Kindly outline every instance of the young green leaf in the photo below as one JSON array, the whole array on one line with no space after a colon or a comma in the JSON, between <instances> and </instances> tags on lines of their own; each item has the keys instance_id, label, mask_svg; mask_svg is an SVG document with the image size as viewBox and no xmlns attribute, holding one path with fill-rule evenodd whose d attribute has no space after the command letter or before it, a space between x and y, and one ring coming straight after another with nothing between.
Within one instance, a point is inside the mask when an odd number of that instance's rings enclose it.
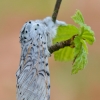
<instances>
[{"instance_id":1,"label":"young green leaf","mask_svg":"<svg viewBox=\"0 0 100 100\"><path fill-rule=\"evenodd\" d=\"M72 74L76 74L78 71L84 69L85 65L86 67L87 61L87 55L84 49L82 48L77 56L73 65Z\"/></svg>"},{"instance_id":2,"label":"young green leaf","mask_svg":"<svg viewBox=\"0 0 100 100\"><path fill-rule=\"evenodd\" d=\"M84 30L82 36L83 39L87 41L86 42L90 44L91 46L93 44L95 40L94 33L91 29L91 27L90 27L85 24L83 26Z\"/></svg>"},{"instance_id":3,"label":"young green leaf","mask_svg":"<svg viewBox=\"0 0 100 100\"><path fill-rule=\"evenodd\" d=\"M88 44L93 44L94 40L95 42L94 32L92 31L90 26L88 26L84 23L84 19L81 12L78 10L77 10L75 15L73 17L72 15L72 20L73 18L74 22L80 25L81 29L84 29L82 33L82 37L85 41L86 39L86 42L90 43Z\"/></svg>"},{"instance_id":4,"label":"young green leaf","mask_svg":"<svg viewBox=\"0 0 100 100\"><path fill-rule=\"evenodd\" d=\"M70 39L71 37L79 33L79 31L77 27L73 25L68 25L64 26L59 26L57 30L57 34L55 38L53 40L54 45L56 42L59 42Z\"/></svg>"},{"instance_id":5,"label":"young green leaf","mask_svg":"<svg viewBox=\"0 0 100 100\"><path fill-rule=\"evenodd\" d=\"M82 36L83 39L87 41L86 42L90 44L91 45L94 43L95 39L95 37L89 33L88 32L84 32Z\"/></svg>"},{"instance_id":6,"label":"young green leaf","mask_svg":"<svg viewBox=\"0 0 100 100\"><path fill-rule=\"evenodd\" d=\"M87 54L88 54L88 48L85 40L81 39L81 42L84 49Z\"/></svg>"},{"instance_id":7,"label":"young green leaf","mask_svg":"<svg viewBox=\"0 0 100 100\"><path fill-rule=\"evenodd\" d=\"M54 51L54 56L55 60L60 61L68 61L73 60L74 54L74 48L66 47L64 48L59 50L55 52Z\"/></svg>"},{"instance_id":8,"label":"young green leaf","mask_svg":"<svg viewBox=\"0 0 100 100\"><path fill-rule=\"evenodd\" d=\"M84 19L81 12L78 10L77 10L75 14L75 15L72 16L72 20L73 19L75 23L80 24L78 25L84 24Z\"/></svg>"},{"instance_id":9,"label":"young green leaf","mask_svg":"<svg viewBox=\"0 0 100 100\"><path fill-rule=\"evenodd\" d=\"M76 38L75 36L74 42L75 46L74 53L74 58L77 56L80 51L81 47L81 42L79 41L81 41L79 36L77 36Z\"/></svg>"},{"instance_id":10,"label":"young green leaf","mask_svg":"<svg viewBox=\"0 0 100 100\"><path fill-rule=\"evenodd\" d=\"M74 22L80 25L80 28L75 27L77 26L71 25L63 26L59 26L57 30L57 34L53 41L54 45L57 42L66 41L64 40L73 39L70 42L74 48L71 48L71 46L69 47L65 47L55 52L54 53L55 60L62 61L66 61L73 60L73 63L72 74L76 74L78 71L84 69L84 67L85 67L87 63L87 59L88 49L86 43L86 42L90 44L93 44L95 40L94 33L91 29L91 27L86 25L84 22L84 19L81 12L78 9L73 17L72 15L72 20L73 18ZM75 37L72 39L73 35Z\"/></svg>"},{"instance_id":11,"label":"young green leaf","mask_svg":"<svg viewBox=\"0 0 100 100\"><path fill-rule=\"evenodd\" d=\"M80 38L82 37L77 36L74 40L75 45L74 54L74 60L73 65L72 74L75 74L80 70L84 69L85 65L86 67L87 61L87 53L88 51L85 41Z\"/></svg>"}]
</instances>

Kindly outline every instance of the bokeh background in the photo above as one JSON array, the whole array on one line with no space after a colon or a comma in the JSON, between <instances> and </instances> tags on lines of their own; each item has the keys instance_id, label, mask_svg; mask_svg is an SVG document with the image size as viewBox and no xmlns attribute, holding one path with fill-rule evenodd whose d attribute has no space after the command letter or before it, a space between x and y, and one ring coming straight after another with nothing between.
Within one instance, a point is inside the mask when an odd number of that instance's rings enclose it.
<instances>
[{"instance_id":1,"label":"bokeh background","mask_svg":"<svg viewBox=\"0 0 100 100\"><path fill-rule=\"evenodd\" d=\"M62 2L60 10L57 18L71 24L74 24L71 18L71 16L75 13L76 9L80 9L83 14L86 23L91 26L95 33L96 38L96 42L91 46L88 46L89 51L88 58L88 63L85 69L81 71L77 74L75 75L71 75L71 69L72 63L70 62L65 63L61 62L56 62L53 57L53 54L49 59L49 63L51 75L51 100L100 100L100 0L62 0ZM25 22L31 19L35 20L36 19L42 19L46 17L47 16L51 16L53 12L54 7L56 0L0 0L0 100L16 100L16 79L15 74L19 64L20 54L19 33L21 28L24 23Z\"/></svg>"}]
</instances>

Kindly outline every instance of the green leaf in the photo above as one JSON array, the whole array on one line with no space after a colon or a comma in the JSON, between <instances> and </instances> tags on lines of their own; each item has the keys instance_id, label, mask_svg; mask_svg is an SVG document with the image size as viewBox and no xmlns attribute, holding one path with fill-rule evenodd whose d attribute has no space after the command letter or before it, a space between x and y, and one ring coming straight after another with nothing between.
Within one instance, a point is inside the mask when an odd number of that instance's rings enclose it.
<instances>
[{"instance_id":1,"label":"green leaf","mask_svg":"<svg viewBox=\"0 0 100 100\"><path fill-rule=\"evenodd\" d=\"M73 17L72 15L72 20L73 18L74 22L80 25L82 31L81 35L82 33L82 37L85 41L86 40L87 43L92 44L93 44L94 40L95 42L94 32L92 31L90 26L88 26L84 23L84 19L81 12L80 12L78 9ZM84 29L84 30L83 31L83 29Z\"/></svg>"},{"instance_id":2,"label":"green leaf","mask_svg":"<svg viewBox=\"0 0 100 100\"><path fill-rule=\"evenodd\" d=\"M83 40L82 40L80 36L77 36L74 40L75 45L74 54L74 61L72 70L72 74L75 74L80 70L84 69L85 65L86 67L87 61L87 54L88 50L86 44L87 43Z\"/></svg>"},{"instance_id":3,"label":"green leaf","mask_svg":"<svg viewBox=\"0 0 100 100\"><path fill-rule=\"evenodd\" d=\"M84 32L82 36L82 38L86 40L86 42L90 44L91 45L94 43L95 39L95 37L87 32Z\"/></svg>"},{"instance_id":4,"label":"green leaf","mask_svg":"<svg viewBox=\"0 0 100 100\"><path fill-rule=\"evenodd\" d=\"M86 25L84 22L84 19L81 12L78 9L73 17L72 15L72 20L73 18L74 22L80 25L80 28L75 27L77 26L71 25L63 26L59 26L57 30L57 34L55 38L53 39L53 43L64 41L70 39L74 36L75 36L73 41L73 38L71 42L74 48L71 48L71 46L69 47L65 47L55 52L54 51L54 56L55 60L60 61L68 61L73 60L73 63L72 74L75 74L80 70L84 69L88 61L87 60L88 49L86 43L86 42L90 44L93 44L95 40L94 33L91 29L91 27Z\"/></svg>"},{"instance_id":5,"label":"green leaf","mask_svg":"<svg viewBox=\"0 0 100 100\"><path fill-rule=\"evenodd\" d=\"M81 28L82 26L84 29L84 31L88 31L90 34L94 35L94 33L91 29L91 27L85 24L82 24Z\"/></svg>"},{"instance_id":6,"label":"green leaf","mask_svg":"<svg viewBox=\"0 0 100 100\"><path fill-rule=\"evenodd\" d=\"M84 19L82 14L78 9L75 14L75 15L72 16L72 20L73 19L75 23L80 24L78 25L84 24Z\"/></svg>"},{"instance_id":7,"label":"green leaf","mask_svg":"<svg viewBox=\"0 0 100 100\"><path fill-rule=\"evenodd\" d=\"M57 34L55 38L53 40L54 45L56 42L59 42L70 39L71 37L79 33L79 31L77 27L73 25L69 25L65 26L59 26L57 30Z\"/></svg>"},{"instance_id":8,"label":"green leaf","mask_svg":"<svg viewBox=\"0 0 100 100\"><path fill-rule=\"evenodd\" d=\"M55 52L54 51L54 56L55 60L60 61L68 61L73 60L74 54L74 49L69 47L65 47L65 48L59 50Z\"/></svg>"},{"instance_id":9,"label":"green leaf","mask_svg":"<svg viewBox=\"0 0 100 100\"><path fill-rule=\"evenodd\" d=\"M90 27L85 24L84 26L83 24L84 30L82 34L82 38L85 40L87 40L85 41L91 45L93 44L95 40L94 33L91 29L91 27Z\"/></svg>"},{"instance_id":10,"label":"green leaf","mask_svg":"<svg viewBox=\"0 0 100 100\"><path fill-rule=\"evenodd\" d=\"M76 59L75 60L74 64L73 65L72 74L75 74L79 72L77 71L84 69L87 63L87 54L84 49L81 49Z\"/></svg>"},{"instance_id":11,"label":"green leaf","mask_svg":"<svg viewBox=\"0 0 100 100\"><path fill-rule=\"evenodd\" d=\"M84 49L87 54L88 54L88 48L85 40L81 39L81 42Z\"/></svg>"},{"instance_id":12,"label":"green leaf","mask_svg":"<svg viewBox=\"0 0 100 100\"><path fill-rule=\"evenodd\" d=\"M79 36L77 36L77 38L76 36L74 40L75 48L74 53L74 57L76 57L80 51L81 45L81 40Z\"/></svg>"}]
</instances>

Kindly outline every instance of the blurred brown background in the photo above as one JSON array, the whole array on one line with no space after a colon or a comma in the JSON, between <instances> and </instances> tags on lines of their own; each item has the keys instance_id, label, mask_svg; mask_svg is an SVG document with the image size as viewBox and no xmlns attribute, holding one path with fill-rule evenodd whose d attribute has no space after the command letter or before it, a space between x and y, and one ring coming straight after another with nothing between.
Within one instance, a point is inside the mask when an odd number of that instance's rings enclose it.
<instances>
[{"instance_id":1,"label":"blurred brown background","mask_svg":"<svg viewBox=\"0 0 100 100\"><path fill-rule=\"evenodd\" d=\"M51 100L100 100L100 43L100 38L99 40L100 32L100 0L62 0L62 2L58 17L59 20L62 20L68 23L73 24L73 22L71 18L70 17L75 13L76 9L79 9L83 13L85 20L86 23L91 26L95 33L96 38L96 42L92 46L88 46L89 48L88 60L88 64L85 69L81 71L77 74L75 75L71 75L71 62L63 63L54 61L53 54L51 58L50 56L49 62L51 75ZM21 28L24 23L25 22L31 19L35 20L36 19L42 19L47 16L51 16L53 12L54 7L56 0L0 0L0 100L16 100L16 79L15 74L19 64L20 54L19 33L19 32Z\"/></svg>"}]
</instances>

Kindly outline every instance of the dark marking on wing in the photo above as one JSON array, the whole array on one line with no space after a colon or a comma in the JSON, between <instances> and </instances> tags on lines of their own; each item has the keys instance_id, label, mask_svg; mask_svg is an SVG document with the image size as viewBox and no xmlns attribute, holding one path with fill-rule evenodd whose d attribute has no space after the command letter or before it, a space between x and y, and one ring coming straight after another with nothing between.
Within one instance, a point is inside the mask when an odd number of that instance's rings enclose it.
<instances>
[{"instance_id":1,"label":"dark marking on wing","mask_svg":"<svg viewBox=\"0 0 100 100\"><path fill-rule=\"evenodd\" d=\"M47 88L50 89L50 85L48 85Z\"/></svg>"},{"instance_id":2,"label":"dark marking on wing","mask_svg":"<svg viewBox=\"0 0 100 100\"><path fill-rule=\"evenodd\" d=\"M39 26L39 24L36 25Z\"/></svg>"},{"instance_id":3,"label":"dark marking on wing","mask_svg":"<svg viewBox=\"0 0 100 100\"><path fill-rule=\"evenodd\" d=\"M31 24L31 21L28 22Z\"/></svg>"},{"instance_id":4,"label":"dark marking on wing","mask_svg":"<svg viewBox=\"0 0 100 100\"><path fill-rule=\"evenodd\" d=\"M44 77L43 73L38 73L41 75Z\"/></svg>"},{"instance_id":5,"label":"dark marking on wing","mask_svg":"<svg viewBox=\"0 0 100 100\"><path fill-rule=\"evenodd\" d=\"M50 73L46 71L46 73L49 77L50 75Z\"/></svg>"},{"instance_id":6,"label":"dark marking on wing","mask_svg":"<svg viewBox=\"0 0 100 100\"><path fill-rule=\"evenodd\" d=\"M25 26L23 30L24 31L20 32L24 34L25 28Z\"/></svg>"},{"instance_id":7,"label":"dark marking on wing","mask_svg":"<svg viewBox=\"0 0 100 100\"><path fill-rule=\"evenodd\" d=\"M46 63L46 66L48 66L48 63Z\"/></svg>"}]
</instances>

